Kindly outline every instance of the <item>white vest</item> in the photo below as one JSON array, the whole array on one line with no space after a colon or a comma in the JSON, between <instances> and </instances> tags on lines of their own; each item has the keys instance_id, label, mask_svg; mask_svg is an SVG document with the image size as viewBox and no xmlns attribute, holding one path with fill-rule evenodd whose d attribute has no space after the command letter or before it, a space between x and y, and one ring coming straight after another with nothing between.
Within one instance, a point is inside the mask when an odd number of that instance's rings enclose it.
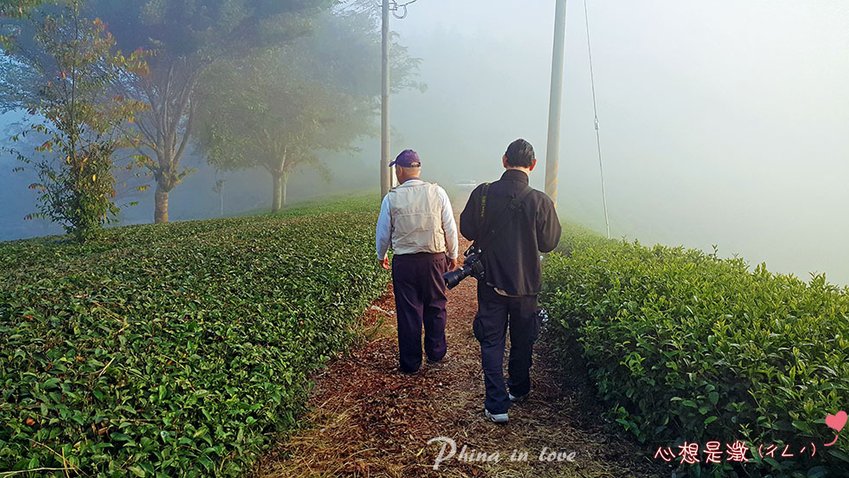
<instances>
[{"instance_id":1,"label":"white vest","mask_svg":"<svg viewBox=\"0 0 849 478\"><path fill-rule=\"evenodd\" d=\"M442 200L440 196L440 189L439 185L423 182L417 182L411 185L403 184L389 192L389 203L392 225L391 242L393 251L397 255L420 253L438 253L446 251L445 234L442 225Z\"/></svg>"}]
</instances>

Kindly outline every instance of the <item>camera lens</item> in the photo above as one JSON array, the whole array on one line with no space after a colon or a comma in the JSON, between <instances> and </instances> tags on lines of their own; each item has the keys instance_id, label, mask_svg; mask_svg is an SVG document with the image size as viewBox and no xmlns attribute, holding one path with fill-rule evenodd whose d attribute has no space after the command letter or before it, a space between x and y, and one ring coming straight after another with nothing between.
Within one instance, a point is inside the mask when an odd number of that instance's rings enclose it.
<instances>
[{"instance_id":1,"label":"camera lens","mask_svg":"<svg viewBox=\"0 0 849 478\"><path fill-rule=\"evenodd\" d=\"M459 269L454 271L450 271L444 274L443 278L448 289L452 289L458 285L463 279L469 276L470 272L470 267L464 266Z\"/></svg>"}]
</instances>

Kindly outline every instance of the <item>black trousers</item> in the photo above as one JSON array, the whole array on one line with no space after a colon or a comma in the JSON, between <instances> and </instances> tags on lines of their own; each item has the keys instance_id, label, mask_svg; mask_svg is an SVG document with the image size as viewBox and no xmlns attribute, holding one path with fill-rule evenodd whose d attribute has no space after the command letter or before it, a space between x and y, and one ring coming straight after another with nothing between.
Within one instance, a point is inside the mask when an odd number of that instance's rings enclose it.
<instances>
[{"instance_id":1,"label":"black trousers","mask_svg":"<svg viewBox=\"0 0 849 478\"><path fill-rule=\"evenodd\" d=\"M447 316L446 307L447 303L446 288L442 275L447 271L448 263L447 256L443 253L418 253L420 254L395 255L392 262L393 284L396 303L400 369L411 374L420 368L422 361L422 327L424 327L424 349L427 356L431 361L439 361L445 356L447 349L445 330Z\"/></svg>"},{"instance_id":2,"label":"black trousers","mask_svg":"<svg viewBox=\"0 0 849 478\"><path fill-rule=\"evenodd\" d=\"M474 335L480 343L482 364L486 393L485 408L494 414L506 413L510 406L507 387L514 396L521 396L529 393L531 384L530 377L533 345L539 334L540 324L537 315L537 296L506 297L499 294L491 287L479 282L477 291L478 301L478 312L473 323ZM509 354L508 372L509 376L506 386L503 374L503 362L508 328L510 333L511 348Z\"/></svg>"}]
</instances>

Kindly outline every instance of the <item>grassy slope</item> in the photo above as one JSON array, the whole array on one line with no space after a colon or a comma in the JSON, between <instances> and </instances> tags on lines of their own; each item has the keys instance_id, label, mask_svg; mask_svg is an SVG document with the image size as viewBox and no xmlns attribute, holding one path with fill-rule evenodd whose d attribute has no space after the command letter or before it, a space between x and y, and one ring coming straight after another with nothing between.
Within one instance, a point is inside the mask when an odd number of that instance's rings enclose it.
<instances>
[{"instance_id":1,"label":"grassy slope","mask_svg":"<svg viewBox=\"0 0 849 478\"><path fill-rule=\"evenodd\" d=\"M214 471L228 475L238 474L274 433L292 426L306 394L309 373L351 342L354 321L384 287L388 277L374 267L372 247L377 198L363 197L341 201L300 205L281 214L109 229L102 241L84 246L65 243L54 237L0 244L0 445L0 470L69 467L121 477L127 474L173 476Z\"/></svg>"}]
</instances>

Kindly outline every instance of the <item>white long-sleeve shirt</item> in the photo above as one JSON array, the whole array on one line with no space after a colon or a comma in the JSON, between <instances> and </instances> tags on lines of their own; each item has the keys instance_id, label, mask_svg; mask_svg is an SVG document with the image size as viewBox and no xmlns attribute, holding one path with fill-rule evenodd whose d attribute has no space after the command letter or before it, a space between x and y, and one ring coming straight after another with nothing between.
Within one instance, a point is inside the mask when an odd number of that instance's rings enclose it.
<instances>
[{"instance_id":1,"label":"white long-sleeve shirt","mask_svg":"<svg viewBox=\"0 0 849 478\"><path fill-rule=\"evenodd\" d=\"M434 253L445 252L450 259L456 259L458 255L458 245L457 228L450 200L444 189L435 184L430 184L418 179L410 179L394 189L384 197L376 228L376 249L378 261L385 259L390 248L397 254L410 254L422 252Z\"/></svg>"}]
</instances>

